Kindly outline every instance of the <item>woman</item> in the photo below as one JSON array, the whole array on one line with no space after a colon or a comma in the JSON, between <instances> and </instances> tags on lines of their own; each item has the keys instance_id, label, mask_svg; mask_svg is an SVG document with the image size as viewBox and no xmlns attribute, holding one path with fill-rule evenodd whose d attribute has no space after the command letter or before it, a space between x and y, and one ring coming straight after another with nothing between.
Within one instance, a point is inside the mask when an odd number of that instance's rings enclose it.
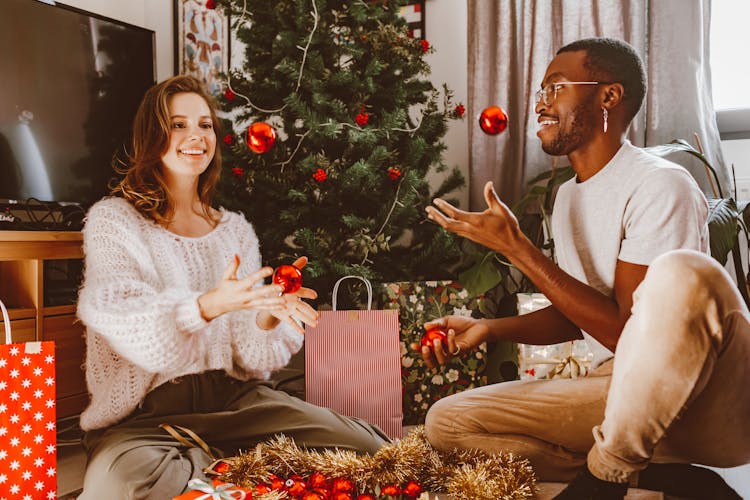
<instances>
[{"instance_id":1,"label":"woman","mask_svg":"<svg viewBox=\"0 0 750 500\"><path fill-rule=\"evenodd\" d=\"M135 116L132 152L127 173L108 197L91 206L84 230L85 274L77 311L87 330L86 378L92 402L80 416L88 462L81 500L108 498L167 499L184 492L189 479L200 476L212 459L206 451L172 435L159 424L188 428L207 442L214 457L230 456L280 432L309 447L337 447L373 453L388 439L370 425L303 402L265 386L261 381L286 364L302 344L304 330L298 322L315 326L318 312L300 299L317 297L312 289L303 288L293 294L280 295L280 286L261 284L273 271L261 265L258 241L251 225L239 214L211 208L212 195L220 175L221 162L216 150L218 121L209 97L197 79L180 75L156 85L147 92ZM307 259L302 257L293 264L303 267Z\"/></svg>"}]
</instances>

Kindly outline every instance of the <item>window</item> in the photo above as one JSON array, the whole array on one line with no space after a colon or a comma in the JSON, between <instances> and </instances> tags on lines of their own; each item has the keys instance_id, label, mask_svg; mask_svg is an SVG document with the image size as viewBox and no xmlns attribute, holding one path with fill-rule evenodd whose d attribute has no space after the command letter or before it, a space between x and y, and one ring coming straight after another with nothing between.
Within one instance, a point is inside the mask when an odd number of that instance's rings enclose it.
<instances>
[{"instance_id":1,"label":"window","mask_svg":"<svg viewBox=\"0 0 750 500\"><path fill-rule=\"evenodd\" d=\"M747 26L747 21L750 17L750 0L713 0L711 18L710 52L712 79L713 102L717 112L717 120L722 139L733 139L750 138L750 92L747 87L750 80L750 64L748 64L748 47L750 47L750 31Z\"/></svg>"}]
</instances>

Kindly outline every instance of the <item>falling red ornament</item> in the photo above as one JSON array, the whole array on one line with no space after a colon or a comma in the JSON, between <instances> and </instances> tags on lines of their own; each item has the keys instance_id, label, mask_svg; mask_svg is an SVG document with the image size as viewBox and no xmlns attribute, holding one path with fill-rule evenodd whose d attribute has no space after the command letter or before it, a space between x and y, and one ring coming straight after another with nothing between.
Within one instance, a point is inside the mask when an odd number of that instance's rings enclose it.
<instances>
[{"instance_id":1,"label":"falling red ornament","mask_svg":"<svg viewBox=\"0 0 750 500\"><path fill-rule=\"evenodd\" d=\"M422 493L423 489L420 483L412 480L407 483L403 488L403 494L410 498L416 498Z\"/></svg>"},{"instance_id":2,"label":"falling red ornament","mask_svg":"<svg viewBox=\"0 0 750 500\"><path fill-rule=\"evenodd\" d=\"M389 178L393 181L397 180L401 175L401 171L398 168L392 167L387 170L387 171Z\"/></svg>"},{"instance_id":3,"label":"falling red ornament","mask_svg":"<svg viewBox=\"0 0 750 500\"><path fill-rule=\"evenodd\" d=\"M302 274L299 268L292 265L281 265L274 271L272 279L273 283L282 285L284 294L293 293L300 289L302 284Z\"/></svg>"},{"instance_id":4,"label":"falling red ornament","mask_svg":"<svg viewBox=\"0 0 750 500\"><path fill-rule=\"evenodd\" d=\"M461 117L465 114L465 107L463 106L464 105L460 103L455 107L454 112L454 114L458 117L460 118Z\"/></svg>"},{"instance_id":5,"label":"falling red ornament","mask_svg":"<svg viewBox=\"0 0 750 500\"><path fill-rule=\"evenodd\" d=\"M232 90L231 88L227 88L224 93L225 100L226 99L230 101L234 100L236 95L235 94Z\"/></svg>"},{"instance_id":6,"label":"falling red ornament","mask_svg":"<svg viewBox=\"0 0 750 500\"><path fill-rule=\"evenodd\" d=\"M315 173L313 173L312 177L313 177L315 181L320 182L318 183L325 181L327 178L327 174L324 169L318 168Z\"/></svg>"},{"instance_id":7,"label":"falling red ornament","mask_svg":"<svg viewBox=\"0 0 750 500\"><path fill-rule=\"evenodd\" d=\"M420 342L421 346L427 346L434 349L434 341L439 339L444 347L447 343L447 332L441 328L437 327L427 330L426 332L421 338Z\"/></svg>"},{"instance_id":8,"label":"falling red ornament","mask_svg":"<svg viewBox=\"0 0 750 500\"><path fill-rule=\"evenodd\" d=\"M233 144L234 140L234 138L233 134L226 134L223 139L223 141L226 145L230 145Z\"/></svg>"},{"instance_id":9,"label":"falling red ornament","mask_svg":"<svg viewBox=\"0 0 750 500\"><path fill-rule=\"evenodd\" d=\"M421 45L421 49L423 54L428 52L430 48L430 44L427 40L423 39L422 39L420 43Z\"/></svg>"},{"instance_id":10,"label":"falling red ornament","mask_svg":"<svg viewBox=\"0 0 750 500\"><path fill-rule=\"evenodd\" d=\"M480 129L488 135L496 135L501 133L507 128L508 122L508 117L505 111L501 108L497 106L490 106L482 111L479 118Z\"/></svg>"},{"instance_id":11,"label":"falling red ornament","mask_svg":"<svg viewBox=\"0 0 750 500\"><path fill-rule=\"evenodd\" d=\"M244 169L239 167L234 167L230 169L234 176L240 177L244 175Z\"/></svg>"},{"instance_id":12,"label":"falling red ornament","mask_svg":"<svg viewBox=\"0 0 750 500\"><path fill-rule=\"evenodd\" d=\"M369 114L365 113L365 109L363 104L360 113L356 115L355 120L355 121L359 126L363 126L367 124L369 120Z\"/></svg>"},{"instance_id":13,"label":"falling red ornament","mask_svg":"<svg viewBox=\"0 0 750 500\"><path fill-rule=\"evenodd\" d=\"M333 480L331 487L334 492L354 492L354 483L351 479L347 478L340 477Z\"/></svg>"},{"instance_id":14,"label":"falling red ornament","mask_svg":"<svg viewBox=\"0 0 750 500\"><path fill-rule=\"evenodd\" d=\"M268 152L274 144L276 139L276 131L272 126L264 122L255 122L248 128L247 135L247 144L253 152L260 154Z\"/></svg>"},{"instance_id":15,"label":"falling red ornament","mask_svg":"<svg viewBox=\"0 0 750 500\"><path fill-rule=\"evenodd\" d=\"M292 497L296 498L300 496L304 493L307 488L306 484L302 477L298 475L291 475L284 483L284 491L288 492Z\"/></svg>"},{"instance_id":16,"label":"falling red ornament","mask_svg":"<svg viewBox=\"0 0 750 500\"><path fill-rule=\"evenodd\" d=\"M401 490L399 486L394 484L384 486L381 490L381 495L384 495L397 496L401 494Z\"/></svg>"}]
</instances>

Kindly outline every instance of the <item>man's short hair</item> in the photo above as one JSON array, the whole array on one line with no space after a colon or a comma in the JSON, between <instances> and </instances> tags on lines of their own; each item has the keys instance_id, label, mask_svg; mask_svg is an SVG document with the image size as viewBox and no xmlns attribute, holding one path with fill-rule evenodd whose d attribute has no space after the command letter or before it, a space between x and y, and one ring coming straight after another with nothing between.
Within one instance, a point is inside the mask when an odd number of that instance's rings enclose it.
<instances>
[{"instance_id":1,"label":"man's short hair","mask_svg":"<svg viewBox=\"0 0 750 500\"><path fill-rule=\"evenodd\" d=\"M643 102L647 88L646 76L642 60L631 45L621 40L609 38L589 38L579 40L566 45L558 50L557 54L576 51L586 51L587 55L584 67L589 71L591 80L622 83L624 90L623 100L627 106L627 118L628 124L638 112Z\"/></svg>"}]
</instances>

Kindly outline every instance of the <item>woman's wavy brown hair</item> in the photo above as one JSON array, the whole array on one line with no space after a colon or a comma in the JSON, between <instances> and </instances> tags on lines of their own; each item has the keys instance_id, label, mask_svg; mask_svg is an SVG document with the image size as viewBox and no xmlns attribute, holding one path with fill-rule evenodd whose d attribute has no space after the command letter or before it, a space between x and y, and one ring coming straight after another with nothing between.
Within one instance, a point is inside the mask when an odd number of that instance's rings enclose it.
<instances>
[{"instance_id":1,"label":"woman's wavy brown hair","mask_svg":"<svg viewBox=\"0 0 750 500\"><path fill-rule=\"evenodd\" d=\"M170 98L176 94L185 92L197 94L205 100L209 107L214 130L218 138L220 126L213 99L198 79L187 75L179 75L168 79L150 88L145 94L134 117L132 146L126 161L115 160L113 165L116 171L125 176L111 187L110 194L126 199L144 216L162 225L169 223L174 212L170 201L170 194L161 169L161 158L168 148L171 125L170 115L168 106ZM218 222L211 212L211 204L221 172L221 157L217 146L215 154L206 170L199 176L198 193L204 215L214 223Z\"/></svg>"}]
</instances>

